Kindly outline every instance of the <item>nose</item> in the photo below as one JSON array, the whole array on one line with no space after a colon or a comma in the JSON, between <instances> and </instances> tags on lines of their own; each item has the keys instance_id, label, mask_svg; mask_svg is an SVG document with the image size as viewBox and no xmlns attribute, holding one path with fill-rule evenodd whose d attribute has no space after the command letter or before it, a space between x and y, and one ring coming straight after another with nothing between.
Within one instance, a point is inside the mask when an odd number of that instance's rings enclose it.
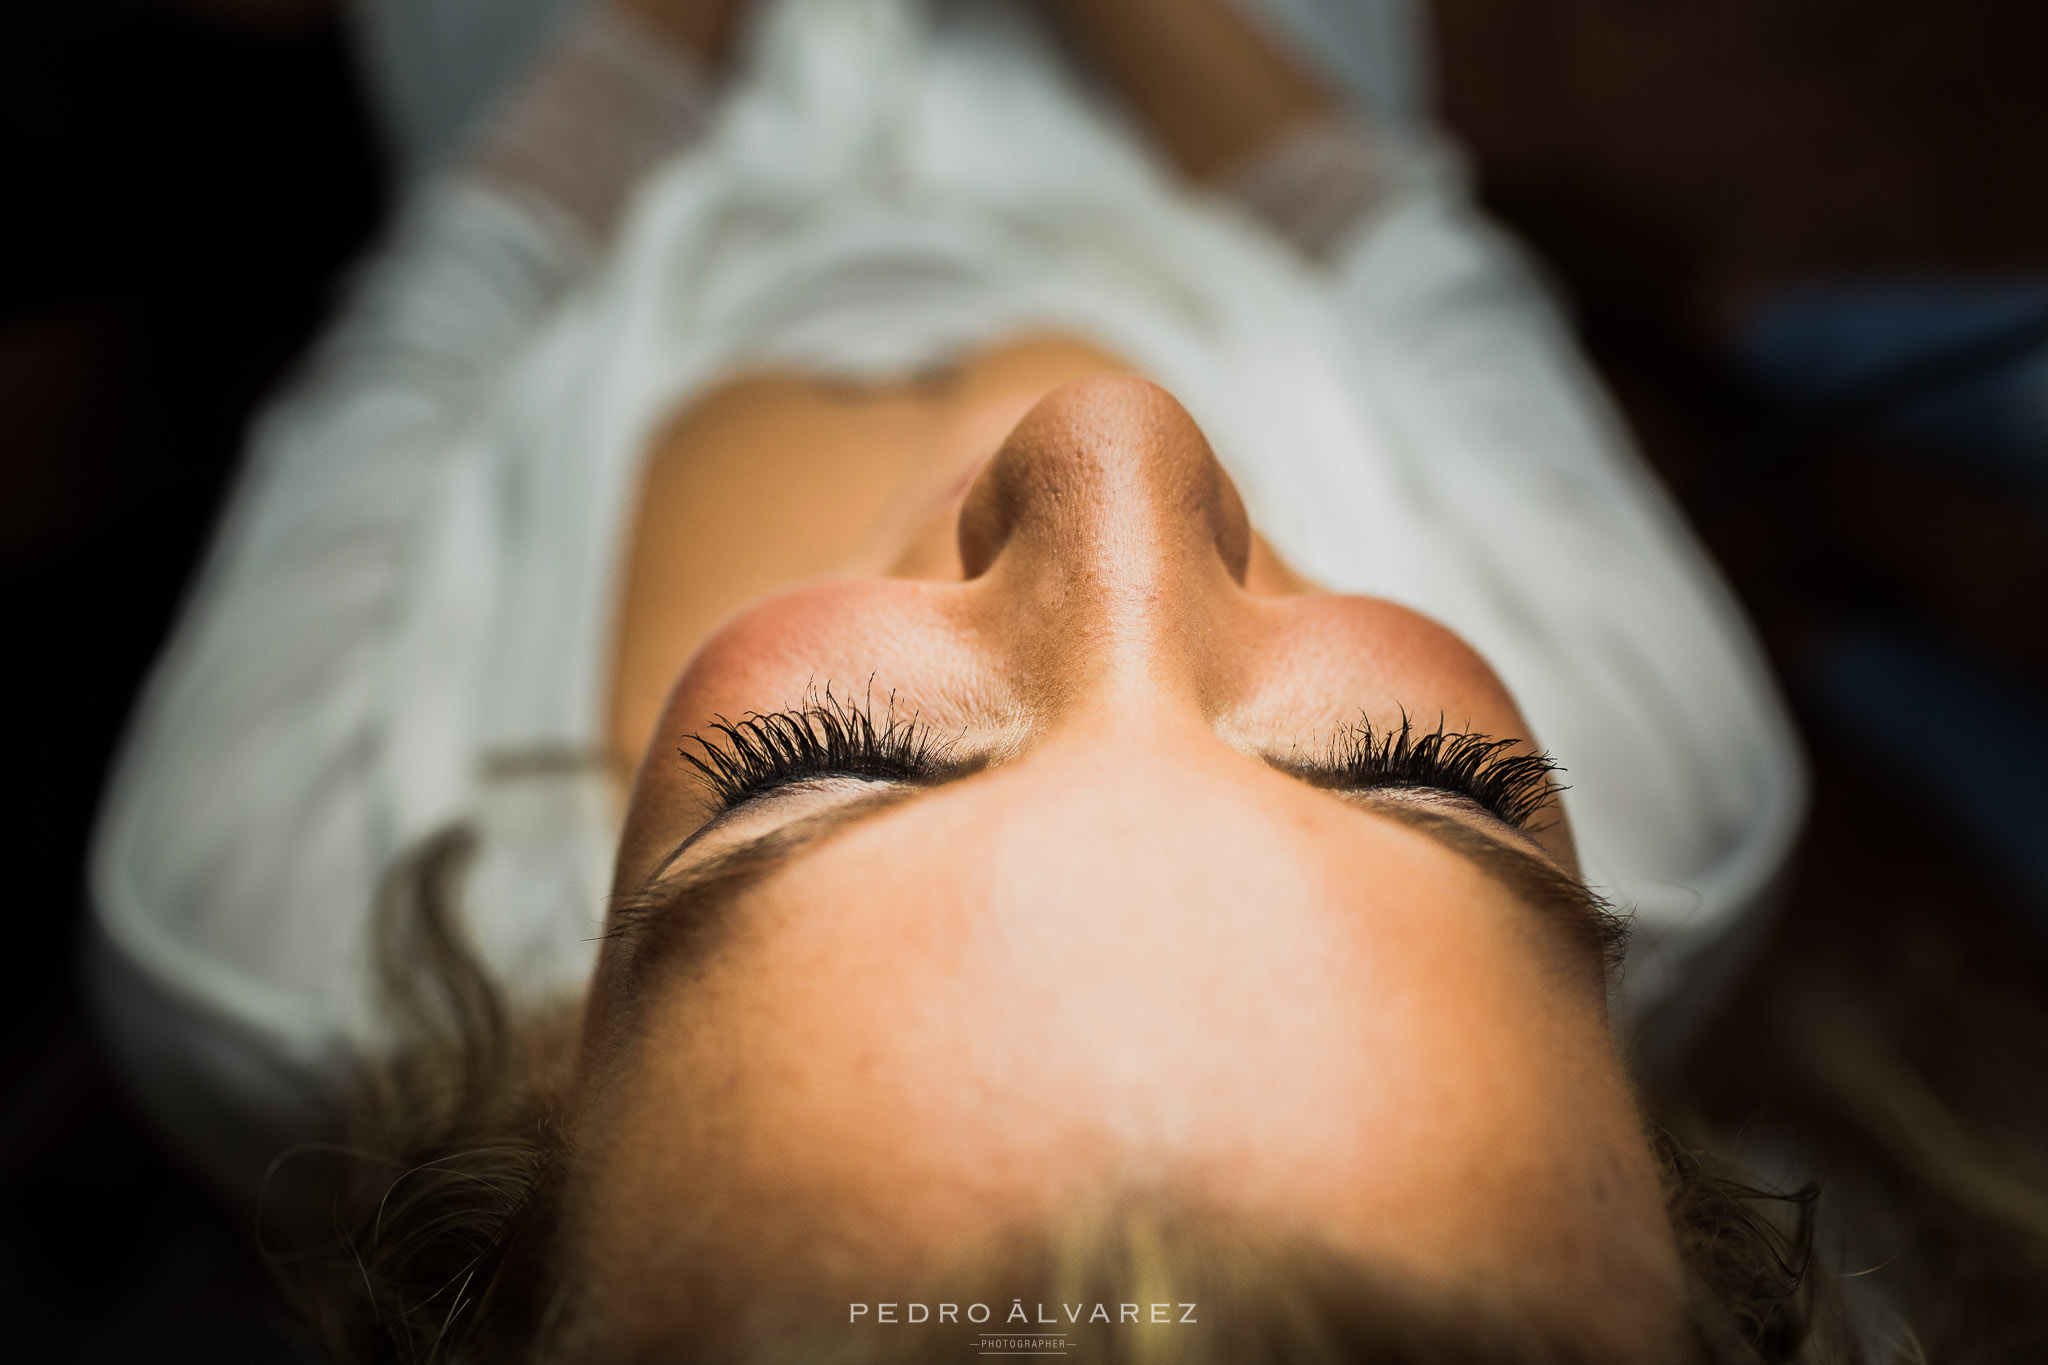
<instances>
[{"instance_id":1,"label":"nose","mask_svg":"<svg viewBox=\"0 0 2048 1365\"><path fill-rule=\"evenodd\" d=\"M1157 676L1174 651L1215 644L1219 618L1244 584L1253 541L1243 502L1190 415L1164 389L1130 376L1104 374L1070 383L1048 394L1024 417L970 489L959 513L958 546L966 578L981 582L1000 608L1004 633L1022 641L1063 646L1052 654L1032 651L1038 660L1098 661L1121 656Z\"/></svg>"}]
</instances>

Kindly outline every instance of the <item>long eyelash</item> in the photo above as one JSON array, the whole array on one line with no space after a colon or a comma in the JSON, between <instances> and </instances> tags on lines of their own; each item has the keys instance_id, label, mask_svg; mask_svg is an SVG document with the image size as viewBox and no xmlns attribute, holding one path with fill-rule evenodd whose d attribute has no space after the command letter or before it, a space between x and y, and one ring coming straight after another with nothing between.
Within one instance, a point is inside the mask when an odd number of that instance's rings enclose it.
<instances>
[{"instance_id":1,"label":"long eyelash","mask_svg":"<svg viewBox=\"0 0 2048 1365\"><path fill-rule=\"evenodd\" d=\"M939 766L946 745L915 717L897 717L892 691L878 720L871 699L852 701L834 696L829 685L799 706L775 713L751 713L737 721L716 717L708 734L689 735L677 752L704 777L722 810L777 787L824 776L845 776L873 780L903 780L928 776Z\"/></svg>"},{"instance_id":2,"label":"long eyelash","mask_svg":"<svg viewBox=\"0 0 2048 1365\"><path fill-rule=\"evenodd\" d=\"M1417 731L1404 711L1399 729L1375 730L1368 719L1337 736L1329 758L1319 768L1348 785L1360 788L1426 788L1457 793L1470 799L1513 827L1522 828L1543 805L1554 788L1550 777L1561 769L1546 753L1510 753L1521 741L1512 738L1496 739L1483 733L1446 731L1442 719L1434 731Z\"/></svg>"}]
</instances>

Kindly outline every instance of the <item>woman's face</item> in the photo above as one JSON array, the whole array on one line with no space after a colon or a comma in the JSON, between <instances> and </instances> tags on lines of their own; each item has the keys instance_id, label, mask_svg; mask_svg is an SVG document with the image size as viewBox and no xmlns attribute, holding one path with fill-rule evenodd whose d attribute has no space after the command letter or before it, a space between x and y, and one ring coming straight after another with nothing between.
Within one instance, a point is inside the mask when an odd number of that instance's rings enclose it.
<instances>
[{"instance_id":1,"label":"woman's face","mask_svg":"<svg viewBox=\"0 0 2048 1365\"><path fill-rule=\"evenodd\" d=\"M620 1335L658 1334L668 1305L750 1282L800 1283L824 1301L907 1299L930 1270L1015 1230L1132 1193L1155 1193L1322 1240L1399 1282L1542 1317L1628 1351L1675 1330L1683 1292L1656 1167L1609 1033L1598 909L1576 892L1570 836L1550 790L1522 826L1507 751L1467 762L1373 761L1358 726L1529 735L1487 664L1444 628L1390 603L1313 591L1272 558L1190 417L1159 388L1105 375L1056 389L909 545L890 575L817 581L752 607L713 637L679 679L640 773L620 854L614 917L588 1011L575 1175L578 1258ZM718 718L794 714L721 735Z\"/></svg>"}]
</instances>

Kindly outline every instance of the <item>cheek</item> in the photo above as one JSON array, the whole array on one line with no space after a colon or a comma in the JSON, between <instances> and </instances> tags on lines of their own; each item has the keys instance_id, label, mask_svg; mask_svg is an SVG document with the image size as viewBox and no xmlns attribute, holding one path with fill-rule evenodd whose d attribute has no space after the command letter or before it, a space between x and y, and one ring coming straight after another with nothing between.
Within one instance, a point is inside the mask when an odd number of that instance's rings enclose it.
<instances>
[{"instance_id":1,"label":"cheek","mask_svg":"<svg viewBox=\"0 0 2048 1365\"><path fill-rule=\"evenodd\" d=\"M1403 710L1416 725L1433 729L1440 716L1451 729L1467 728L1535 740L1507 689L1479 654L1446 627L1409 609L1378 599L1324 595L1288 598L1262 604L1255 647L1247 652L1246 711L1279 733L1309 728L1320 734L1357 721L1362 713L1379 726L1398 723Z\"/></svg>"},{"instance_id":2,"label":"cheek","mask_svg":"<svg viewBox=\"0 0 2048 1365\"><path fill-rule=\"evenodd\" d=\"M892 578L941 582L961 582L965 577L958 548L956 499L910 539L906 548L892 560L885 571Z\"/></svg>"},{"instance_id":3,"label":"cheek","mask_svg":"<svg viewBox=\"0 0 2048 1365\"><path fill-rule=\"evenodd\" d=\"M812 583L749 607L714 634L682 673L664 706L636 776L617 870L623 885L640 866L672 847L706 811L694 772L677 752L691 736L706 734L716 720L795 708L827 696L865 706L879 723L890 711L942 730L957 730L971 717L988 714L997 688L956 588L882 579L847 579Z\"/></svg>"},{"instance_id":4,"label":"cheek","mask_svg":"<svg viewBox=\"0 0 2048 1365\"><path fill-rule=\"evenodd\" d=\"M943 586L878 579L820 581L765 601L745 611L712 637L682 674L663 714L663 734L691 733L717 714L736 715L796 706L824 695L885 705L890 694L927 708L950 691L953 678L972 664L960 601Z\"/></svg>"}]
</instances>

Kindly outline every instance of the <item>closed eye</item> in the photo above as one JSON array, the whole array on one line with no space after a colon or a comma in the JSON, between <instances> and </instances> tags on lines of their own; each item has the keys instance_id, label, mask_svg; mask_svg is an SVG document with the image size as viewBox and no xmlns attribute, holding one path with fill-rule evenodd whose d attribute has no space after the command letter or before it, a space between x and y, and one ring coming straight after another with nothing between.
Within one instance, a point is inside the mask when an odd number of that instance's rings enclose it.
<instances>
[{"instance_id":1,"label":"closed eye","mask_svg":"<svg viewBox=\"0 0 2048 1365\"><path fill-rule=\"evenodd\" d=\"M871 702L851 702L835 697L828 688L799 707L773 713L752 713L737 721L718 716L707 733L687 737L677 752L705 780L719 815L780 789L829 778L874 782L920 782L947 775L959 767L948 759L949 746L914 716L898 717L892 693L878 720Z\"/></svg>"},{"instance_id":2,"label":"closed eye","mask_svg":"<svg viewBox=\"0 0 2048 1365\"><path fill-rule=\"evenodd\" d=\"M871 701L852 702L834 696L829 687L800 706L772 713L751 713L736 722L720 716L705 733L688 737L677 752L705 781L719 816L778 790L830 778L870 782L933 782L959 776L978 765L954 759L951 740L939 737L915 715L897 716L893 692L878 717ZM1552 780L1559 767L1547 754L1526 749L1522 740L1447 729L1441 718L1435 730L1417 730L1404 711L1398 728L1379 730L1364 718L1336 735L1320 754L1304 758L1297 751L1274 765L1311 784L1344 791L1433 793L1468 801L1515 830L1523 830L1561 787Z\"/></svg>"},{"instance_id":3,"label":"closed eye","mask_svg":"<svg viewBox=\"0 0 2048 1365\"><path fill-rule=\"evenodd\" d=\"M1315 785L1356 792L1419 791L1464 799L1516 830L1523 830L1561 787L1552 780L1559 767L1547 754L1525 749L1523 740L1446 729L1441 719L1435 730L1417 731L1404 712L1398 729L1377 730L1366 719L1340 733L1322 754L1305 760L1294 754L1275 765Z\"/></svg>"},{"instance_id":4,"label":"closed eye","mask_svg":"<svg viewBox=\"0 0 2048 1365\"><path fill-rule=\"evenodd\" d=\"M878 725L810 707L713 726L714 739L693 738L705 754L683 753L716 791L721 806L710 822L675 848L617 910L608 936L632 940L677 904L716 884L723 899L818 841L986 767L982 759L955 760L944 744L917 730L906 736L893 716ZM1418 736L1406 723L1397 731L1375 732L1363 723L1343 735L1317 760L1269 757L1270 766L1336 794L1412 794L1422 800L1382 803L1378 813L1398 819L1460 854L1532 904L1557 911L1586 931L1611 973L1626 939L1627 922L1527 838L1502 839L1442 810L1447 805L1474 806L1520 833L1558 787L1549 780L1557 766L1542 754L1514 752L1521 742L1439 729ZM740 806L777 792L797 793L807 787L828 798L818 806L795 799L788 819L778 810L760 830L742 829L737 842L673 876L681 853ZM832 790L866 783L872 794ZM790 727L817 727L808 739Z\"/></svg>"}]
</instances>

